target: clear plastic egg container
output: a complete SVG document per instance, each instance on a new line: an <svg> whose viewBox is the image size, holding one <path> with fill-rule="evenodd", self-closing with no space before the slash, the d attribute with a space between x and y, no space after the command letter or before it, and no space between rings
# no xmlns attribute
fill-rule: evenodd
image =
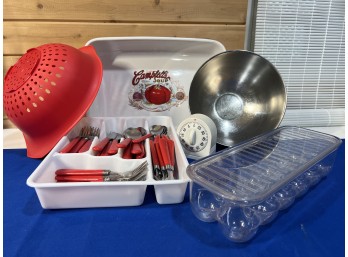
<svg viewBox="0 0 348 257"><path fill-rule="evenodd" d="M35 189L42 207L46 209L73 208L108 207L131 206L137 206L143 203L146 191L148 185L153 185L155 190L156 199L159 204L172 204L179 203L183 201L187 185L189 180L186 174L186 169L188 163L174 128L171 117L167 116L153 116L151 117L139 116L133 117L85 117L65 136L61 139L53 149L30 176L27 180L27 185ZM104 156L98 156L92 148L106 137L109 132L123 133L128 127L142 127L148 132L151 125L161 125L167 127L167 135L174 141L175 149L175 160L174 179L168 180L155 180L153 173L153 168L149 143L150 138L145 140L145 147L146 157L138 159L122 159L123 149L119 149L118 153L114 155ZM149 164L146 169L146 179L139 181L116 181L94 182L57 182L55 179L55 172L60 169L77 169L86 170L95 169L115 171L121 173L125 173L134 169L145 161ZM87 126L95 127L100 129L100 135L93 138L89 149L84 152L78 153L60 153L63 148L72 140L79 135L80 129Z"/></svg>
<svg viewBox="0 0 348 257"><path fill-rule="evenodd" d="M342 141L333 136L298 127L283 127L261 136L257 137L237 146L229 148L214 155L203 159L188 166L187 173L192 180L190 187L190 195L191 209L196 217L205 222L212 222L217 221L224 235L233 242L244 242L250 240L257 232L260 226L269 223L276 218L278 213L292 205L296 198L303 196L310 188L316 184L331 171L337 150Z"/></svg>

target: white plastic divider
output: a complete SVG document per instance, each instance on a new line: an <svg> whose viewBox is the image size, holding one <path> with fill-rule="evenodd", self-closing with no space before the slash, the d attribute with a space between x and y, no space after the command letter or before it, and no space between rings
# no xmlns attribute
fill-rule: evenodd
<svg viewBox="0 0 348 257"><path fill-rule="evenodd" d="M83 118L70 132L67 136L63 137L27 180L28 186L35 188L38 197L43 208L53 209L62 208L80 208L103 207L134 206L141 205L144 201L147 185L154 185L157 202L160 204L172 204L179 203L183 201L189 179L186 174L187 160L175 131L173 123L170 117L166 116L156 116L152 117L98 117L94 118L88 117ZM146 139L145 144L146 157L141 159L122 159L122 148L116 155L106 156L96 156L92 148L97 144L111 132L121 133L129 127L143 127L148 131L151 126L156 124L168 127L168 136L175 142L176 166L176 175L174 180L156 181L153 177L153 170L149 143L149 139ZM81 182L57 183L55 180L55 171L59 169L69 168L70 169L104 169L124 173L130 171L146 160L148 164L147 171L147 178L143 181L122 181L100 182ZM80 129L85 126L91 126L100 128L100 136L94 138L88 151L81 153L59 153L74 137L78 136Z"/></svg>

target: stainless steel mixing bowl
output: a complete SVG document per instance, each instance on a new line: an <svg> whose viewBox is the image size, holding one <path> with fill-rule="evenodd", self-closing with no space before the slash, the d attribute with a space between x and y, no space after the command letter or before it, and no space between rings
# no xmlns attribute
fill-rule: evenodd
<svg viewBox="0 0 348 257"><path fill-rule="evenodd" d="M189 95L189 103L191 114L201 113L210 117L216 124L218 133L217 138L217 143L227 146L231 146L255 136L278 127L283 117L286 107L286 93L284 84L280 75L276 68L267 60L261 56L251 52L239 50L223 52L213 57L202 65L196 73L191 84Z"/></svg>

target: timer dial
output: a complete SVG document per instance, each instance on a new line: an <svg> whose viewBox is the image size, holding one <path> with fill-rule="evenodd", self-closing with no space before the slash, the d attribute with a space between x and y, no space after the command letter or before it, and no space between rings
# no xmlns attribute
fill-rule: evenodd
<svg viewBox="0 0 348 257"><path fill-rule="evenodd" d="M216 142L217 132L215 124L208 116L201 114L194 114L180 123L177 129L177 133L184 151L187 157L195 159L206 156L215 151L216 149Z"/></svg>
<svg viewBox="0 0 348 257"><path fill-rule="evenodd" d="M198 152L204 149L207 145L209 139L209 135L206 128L201 124L197 122L188 122L182 126L179 131L179 137L181 141L182 146L186 149L193 152Z"/></svg>

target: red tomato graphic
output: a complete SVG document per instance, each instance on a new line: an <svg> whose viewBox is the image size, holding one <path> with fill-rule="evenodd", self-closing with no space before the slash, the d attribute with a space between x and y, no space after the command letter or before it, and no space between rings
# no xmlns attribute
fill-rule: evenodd
<svg viewBox="0 0 348 257"><path fill-rule="evenodd" d="M158 105L166 103L170 100L171 92L169 89L163 86L159 85L155 85L148 87L145 92L145 97L147 100L149 102L153 104Z"/></svg>

